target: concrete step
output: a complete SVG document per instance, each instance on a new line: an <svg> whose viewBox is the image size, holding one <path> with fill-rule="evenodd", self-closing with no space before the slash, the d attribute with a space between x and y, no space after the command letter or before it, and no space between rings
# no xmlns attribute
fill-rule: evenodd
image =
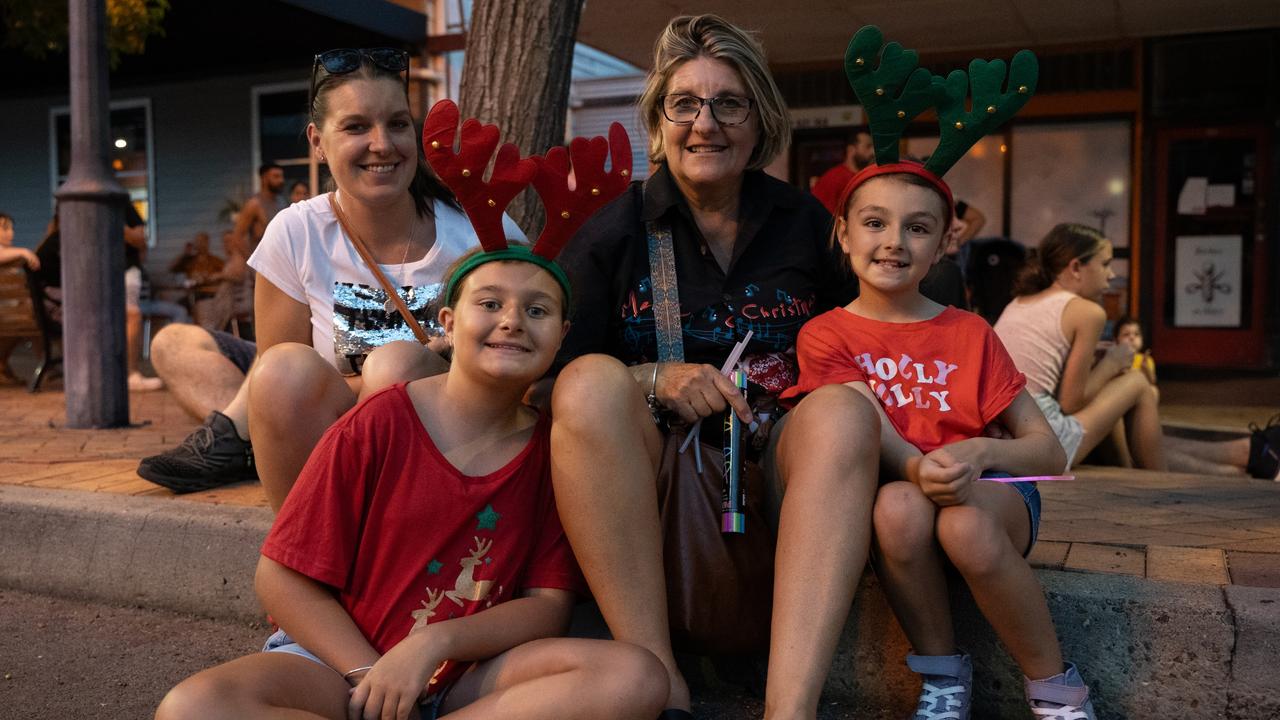
<svg viewBox="0 0 1280 720"><path fill-rule="evenodd" d="M1101 718L1258 719L1280 717L1280 589L1157 581L1135 576L1038 570L1067 658L1078 664L1092 688ZM242 620L262 619L251 584L258 551L272 518L266 509L180 503L165 500L0 485L0 587L64 597L194 613L211 618ZM908 646L871 574L863 580L825 687L822 717L903 717L908 714L919 684L903 665ZM952 597L960 643L973 654L978 678L974 718L1026 718L1021 677L964 590ZM759 716L759 700L717 684L742 678L718 678L709 670L711 698L701 706L707 718Z"/></svg>

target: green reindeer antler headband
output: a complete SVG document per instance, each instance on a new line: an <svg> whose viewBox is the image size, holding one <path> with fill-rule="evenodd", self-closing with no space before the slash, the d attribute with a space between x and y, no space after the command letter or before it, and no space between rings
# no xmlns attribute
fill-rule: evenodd
<svg viewBox="0 0 1280 720"><path fill-rule="evenodd" d="M968 71L952 70L944 79L918 66L918 54L893 41L885 45L882 30L870 24L859 29L850 42L845 57L845 74L865 111L875 148L876 163L860 171L846 186L838 207L844 208L851 193L865 181L880 175L905 172L924 178L952 203L952 193L942 178L974 144L1012 118L1035 93L1038 77L1038 61L1033 52L1023 49L1014 56L1007 73L1004 60L971 60ZM925 164L900 161L899 142L909 122L930 108L936 109L940 128L940 143Z"/></svg>

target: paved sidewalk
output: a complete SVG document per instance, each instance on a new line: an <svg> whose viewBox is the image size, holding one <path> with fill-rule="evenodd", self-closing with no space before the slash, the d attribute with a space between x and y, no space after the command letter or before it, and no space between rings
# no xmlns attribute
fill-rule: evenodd
<svg viewBox="0 0 1280 720"><path fill-rule="evenodd" d="M1041 483L1045 518L1032 560L1040 567L1216 584L1280 587L1280 484L1245 478L1208 477L1096 467L1077 468L1075 482ZM32 395L15 386L0 386L0 484L170 498L178 501L265 507L265 499L258 483L241 483L211 491L177 496L138 477L135 471L139 458L177 445L196 425L164 391L130 395L132 427L114 430L72 430L65 427L64 397L57 379L49 389ZM1162 384L1164 414L1170 423L1185 427L1243 431L1247 422L1260 422L1280 411L1280 378Z"/></svg>

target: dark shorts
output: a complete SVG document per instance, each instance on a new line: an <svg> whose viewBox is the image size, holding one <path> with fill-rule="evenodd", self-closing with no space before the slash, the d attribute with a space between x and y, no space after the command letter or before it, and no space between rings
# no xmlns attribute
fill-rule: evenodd
<svg viewBox="0 0 1280 720"><path fill-rule="evenodd" d="M247 374L250 367L256 355L256 344L237 337L229 333L213 330L209 330L221 354L229 360L243 373Z"/></svg>

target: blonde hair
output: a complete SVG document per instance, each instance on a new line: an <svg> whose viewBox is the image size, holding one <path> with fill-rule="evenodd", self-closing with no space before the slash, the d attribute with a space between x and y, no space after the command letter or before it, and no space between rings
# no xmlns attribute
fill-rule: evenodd
<svg viewBox="0 0 1280 720"><path fill-rule="evenodd" d="M662 132L663 117L659 99L675 71L686 62L703 56L725 62L736 71L746 85L760 118L760 135L747 165L748 169L762 169L787 148L790 140L791 125L785 102L769 71L764 49L751 34L714 14L679 16L670 21L655 43L653 63L647 77L645 87L638 101L639 110L649 136L649 161L656 163L666 160Z"/></svg>

